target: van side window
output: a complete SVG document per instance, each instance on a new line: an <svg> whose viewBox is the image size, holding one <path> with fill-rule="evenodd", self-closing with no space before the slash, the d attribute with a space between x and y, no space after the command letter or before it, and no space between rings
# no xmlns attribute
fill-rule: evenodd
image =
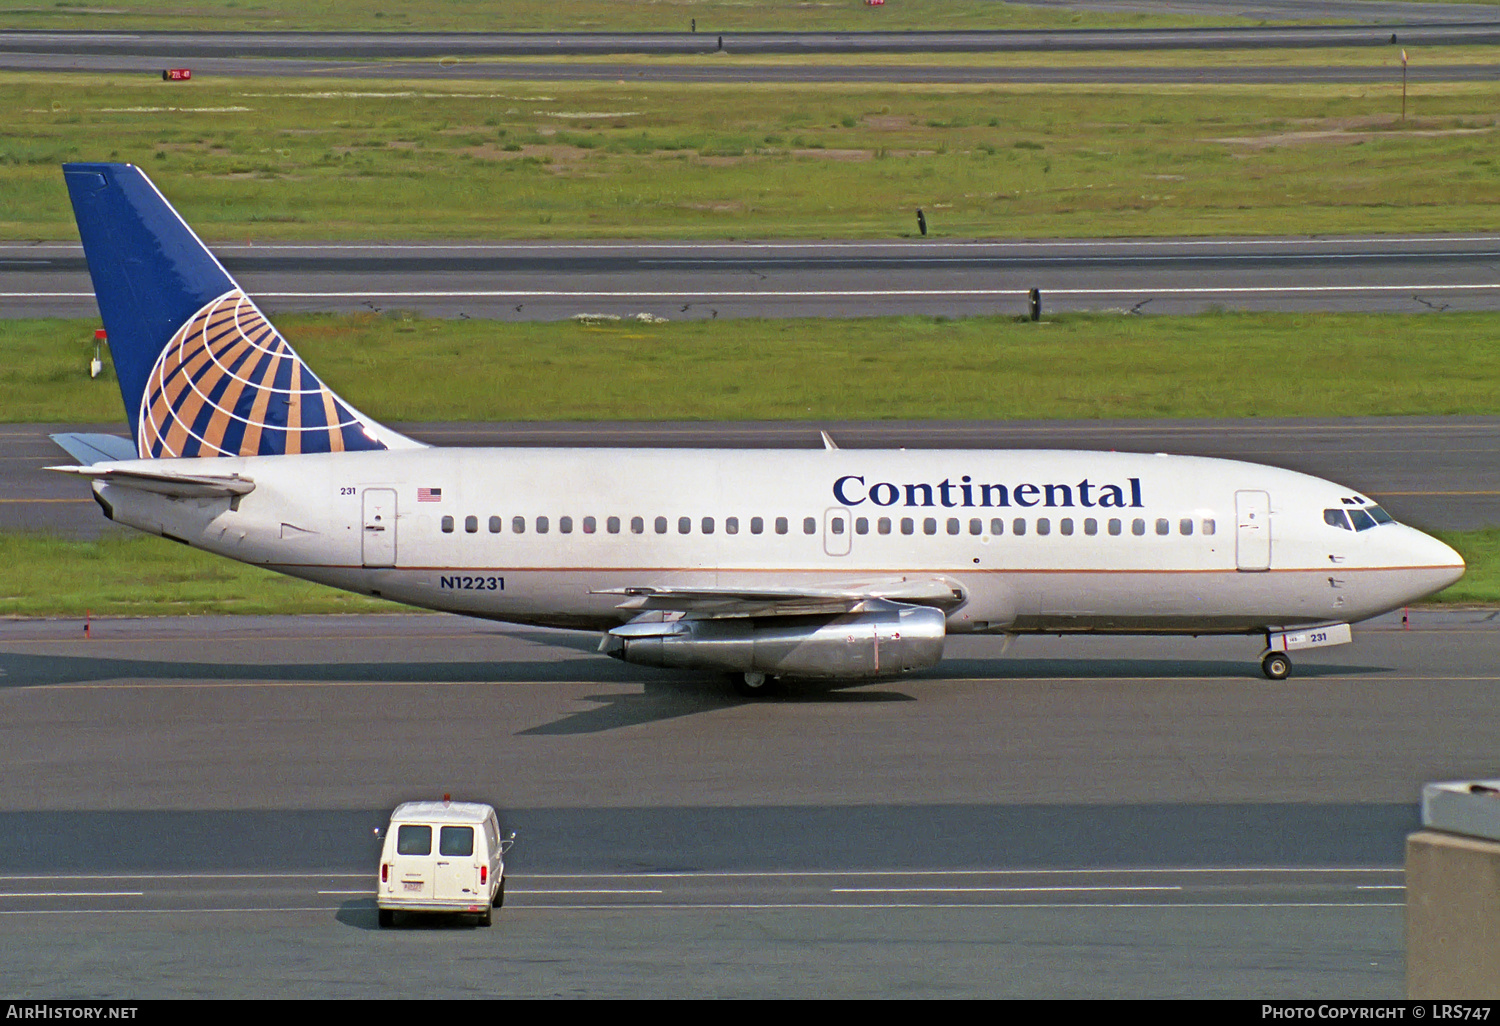
<svg viewBox="0 0 1500 1026"><path fill-rule="evenodd" d="M472 856L474 848L474 829L470 826L443 826L440 832L439 851L442 856Z"/></svg>
<svg viewBox="0 0 1500 1026"><path fill-rule="evenodd" d="M432 827L425 825L403 824L398 827L397 844L397 855L427 855L431 853Z"/></svg>

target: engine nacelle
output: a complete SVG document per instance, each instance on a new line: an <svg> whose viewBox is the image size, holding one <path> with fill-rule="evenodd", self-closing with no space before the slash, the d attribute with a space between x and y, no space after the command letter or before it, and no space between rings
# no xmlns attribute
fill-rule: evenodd
<svg viewBox="0 0 1500 1026"><path fill-rule="evenodd" d="M602 651L629 663L658 667L764 673L772 676L855 679L891 676L936 665L942 658L946 631L944 613L932 607L882 602L879 607L845 614L759 618L685 619L660 623L631 623L607 632Z"/></svg>

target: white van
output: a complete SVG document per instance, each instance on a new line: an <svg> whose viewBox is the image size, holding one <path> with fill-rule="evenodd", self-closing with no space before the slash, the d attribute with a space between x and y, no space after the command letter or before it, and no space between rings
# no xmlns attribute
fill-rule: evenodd
<svg viewBox="0 0 1500 1026"><path fill-rule="evenodd" d="M491 909L504 904L504 853L513 842L514 835L501 839L495 810L489 805L447 800L405 803L396 808L386 831L377 885L378 920L381 927L393 926L396 911L475 913L481 926L491 925Z"/></svg>

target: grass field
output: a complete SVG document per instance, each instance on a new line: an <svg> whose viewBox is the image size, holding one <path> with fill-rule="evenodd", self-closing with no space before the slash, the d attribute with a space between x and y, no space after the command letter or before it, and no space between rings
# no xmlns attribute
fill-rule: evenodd
<svg viewBox="0 0 1500 1026"><path fill-rule="evenodd" d="M45 616L49 617L186 615L207 613L284 614L411 611L406 607L301 581L195 550L155 537L134 534L88 542L27 535L0 534L0 616ZM1492 604L1500 602L1500 528L1482 531L1445 533L1440 536L1464 555L1469 567L1466 577L1434 600L1445 604Z"/></svg>
<svg viewBox="0 0 1500 1026"><path fill-rule="evenodd" d="M1117 314L1063 315L1034 324L1011 317L695 321L593 325L426 319L407 315L284 315L274 320L315 371L358 408L380 420L794 419L1239 417L1482 414L1500 413L1500 312L1395 315L1220 313L1186 317L1136 317ZM121 421L120 395L111 377L88 379L94 321L0 320L0 421Z"/></svg>
<svg viewBox="0 0 1500 1026"><path fill-rule="evenodd" d="M912 209L921 206L936 237L1126 236L1457 231L1492 225L1500 187L1500 82L1413 86L1407 120L1399 120L1400 86L1249 86L1059 87L433 82L213 79L171 85L149 76L28 76L0 75L0 239L70 239L76 235L57 165L67 160L126 160L142 165L206 239L722 237L888 237L913 233Z"/></svg>
<svg viewBox="0 0 1500 1026"><path fill-rule="evenodd" d="M701 33L747 30L802 31L825 29L855 30L1080 28L1246 23L1236 18L1186 18L1160 15L1057 10L983 0L897 0L875 9L855 0L583 0L374 0L197 0L183 4L150 0L109 0L107 6L85 0L12 3L0 7L0 28L99 31L109 29L174 30L551 31L690 31L694 18Z"/></svg>

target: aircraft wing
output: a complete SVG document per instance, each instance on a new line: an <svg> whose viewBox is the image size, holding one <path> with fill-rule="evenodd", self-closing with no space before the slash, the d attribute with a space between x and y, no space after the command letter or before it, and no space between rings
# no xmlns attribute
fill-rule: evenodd
<svg viewBox="0 0 1500 1026"><path fill-rule="evenodd" d="M129 439L115 435L91 433L59 433L50 435L51 439L81 464L88 465L105 462L132 460L140 458L135 443Z"/></svg>
<svg viewBox="0 0 1500 1026"><path fill-rule="evenodd" d="M775 616L849 612L875 600L949 608L961 603L966 598L961 588L942 578L892 578L830 587L748 588L743 587L642 586L595 590L591 594L618 595L624 599L616 607L623 611L671 611L702 618Z"/></svg>
<svg viewBox="0 0 1500 1026"><path fill-rule="evenodd" d="M177 473L164 469L159 470L125 469L105 463L88 466L55 466L44 469L78 476L99 482L133 488L177 498L190 498L242 496L254 490L254 481L236 474L218 475Z"/></svg>

